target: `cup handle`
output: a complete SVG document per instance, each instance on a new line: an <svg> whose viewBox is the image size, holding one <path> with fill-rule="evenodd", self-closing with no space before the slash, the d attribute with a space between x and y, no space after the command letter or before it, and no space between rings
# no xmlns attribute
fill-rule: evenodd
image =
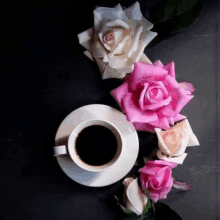
<svg viewBox="0 0 220 220"><path fill-rule="evenodd" d="M67 154L67 147L64 145L60 145L62 146L57 146L53 147L53 156L57 156Z"/></svg>

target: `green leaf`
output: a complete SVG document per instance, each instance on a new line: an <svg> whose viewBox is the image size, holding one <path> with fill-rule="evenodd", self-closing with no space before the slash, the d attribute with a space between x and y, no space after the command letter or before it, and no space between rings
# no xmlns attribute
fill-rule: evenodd
<svg viewBox="0 0 220 220"><path fill-rule="evenodd" d="M157 24L174 18L177 16L187 12L191 10L200 0L164 0L166 1L162 1L160 4L155 6L153 10L151 10L150 15L150 20L153 24Z"/></svg>
<svg viewBox="0 0 220 220"><path fill-rule="evenodd" d="M182 1L182 0L168 0L160 6L156 7L155 11L150 12L150 19L149 19L153 24L154 22L154 28L151 30L158 33L158 35L146 48L150 48L158 43L172 34L174 34L184 30L197 21L203 10L204 4L204 2L199 0L191 0L193 1L186 0Z"/></svg>
<svg viewBox="0 0 220 220"><path fill-rule="evenodd" d="M119 200L117 196L114 196L115 199L117 204L121 209L124 213L124 216L122 220L135 220L137 216L137 214L133 212L119 203Z"/></svg>

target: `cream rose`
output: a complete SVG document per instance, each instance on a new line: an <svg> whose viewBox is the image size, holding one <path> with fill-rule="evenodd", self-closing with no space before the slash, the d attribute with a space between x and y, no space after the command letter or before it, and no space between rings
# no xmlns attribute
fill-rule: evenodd
<svg viewBox="0 0 220 220"><path fill-rule="evenodd" d="M125 207L134 212L138 215L141 215L148 201L148 198L142 193L137 181L139 179L127 178L125 179L124 179L123 183L125 187L125 191L123 196L123 200Z"/></svg>
<svg viewBox="0 0 220 220"><path fill-rule="evenodd" d="M131 6L124 10L122 8L120 4L112 8L99 7L94 10L94 28L91 28L79 34L78 36L80 44L86 48L85 54L91 59L96 61L98 65L103 79L110 78L124 78L126 74L132 72L135 62L139 61L148 63L152 63L143 52L145 48L157 34L157 33L149 31L154 25L144 18L140 10L140 6L138 1Z"/></svg>
<svg viewBox="0 0 220 220"><path fill-rule="evenodd" d="M158 128L155 128L155 129L158 139L159 151L158 149L157 154L158 158L163 159L170 162L174 162L180 164L182 164L187 154L183 152L185 152L187 146L194 146L199 145L199 144L198 140L193 132L189 123L187 119L185 119L171 128L164 131Z"/></svg>

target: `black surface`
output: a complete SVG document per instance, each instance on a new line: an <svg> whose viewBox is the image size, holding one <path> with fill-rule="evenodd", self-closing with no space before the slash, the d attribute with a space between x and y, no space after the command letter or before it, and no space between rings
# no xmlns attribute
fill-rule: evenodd
<svg viewBox="0 0 220 220"><path fill-rule="evenodd" d="M116 79L108 83L101 80L97 65L83 55L84 49L78 43L77 34L91 27L93 23L93 12L95 5L113 7L119 1L84 1L67 1L7 1L0 7L1 21L1 110L0 151L0 183L1 219L6 220L18 219L35 220L45 219L98 220L106 220L121 219L121 213L111 197L119 187L120 183L101 188L89 188L75 183L63 173L52 154L51 149L54 144L54 139L57 128L65 116L80 106L96 103L103 103L118 107L108 93L110 87L119 83ZM189 81L196 85L197 90L195 96L182 113L188 116L189 121L200 142L200 146L187 149L188 155L183 164L174 170L174 176L177 180L187 182L195 186L193 190L186 192L172 191L164 201L185 220L196 219L205 220L220 219L219 164L219 119L219 91L220 75L219 62L220 42L219 15L220 5L218 1L207 1L202 15L199 21L186 30L161 42L145 52L152 61L159 59L165 64L173 60L176 64L177 80L182 81ZM141 1L143 7L152 7L152 1ZM134 1L120 1L123 6L130 6Z"/></svg>

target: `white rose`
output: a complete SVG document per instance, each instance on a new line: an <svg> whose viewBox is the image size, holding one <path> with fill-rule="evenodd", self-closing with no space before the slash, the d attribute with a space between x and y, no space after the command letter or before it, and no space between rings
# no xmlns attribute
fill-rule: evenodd
<svg viewBox="0 0 220 220"><path fill-rule="evenodd" d="M199 145L198 139L197 138L193 132L189 123L187 119L185 119L169 129L168 128L165 132L158 128L155 128L155 129L158 139L159 151L158 149L157 154L158 158L163 159L170 162L174 162L180 164L182 164L187 154L185 153L186 147L191 146L195 146Z"/></svg>
<svg viewBox="0 0 220 220"><path fill-rule="evenodd" d="M123 200L125 207L134 212L138 215L141 215L148 201L148 199L145 195L141 193L141 190L138 184L138 179L129 178L125 178L127 179L124 179L123 183L125 187L125 191L123 196Z"/></svg>
<svg viewBox="0 0 220 220"><path fill-rule="evenodd" d="M119 4L113 8L97 7L94 11L94 28L91 28L79 34L78 36L80 44L86 48L85 54L92 60L94 58L98 65L103 79L110 78L124 78L126 74L132 72L135 62L139 61L148 63L152 63L143 52L145 48L157 34L157 33L149 31L154 25L144 18L140 10L140 4L137 2L123 11L122 6Z"/></svg>

